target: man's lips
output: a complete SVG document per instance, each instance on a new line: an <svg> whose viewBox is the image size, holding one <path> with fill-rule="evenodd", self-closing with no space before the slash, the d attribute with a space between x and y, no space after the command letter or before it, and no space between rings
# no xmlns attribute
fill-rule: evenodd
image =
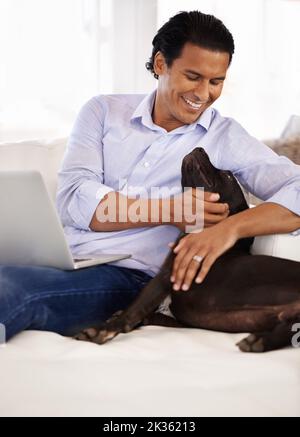
<svg viewBox="0 0 300 437"><path fill-rule="evenodd" d="M182 96L183 99L188 106L192 109L197 111L198 110L202 108L206 102L195 102L191 100L186 97Z"/></svg>

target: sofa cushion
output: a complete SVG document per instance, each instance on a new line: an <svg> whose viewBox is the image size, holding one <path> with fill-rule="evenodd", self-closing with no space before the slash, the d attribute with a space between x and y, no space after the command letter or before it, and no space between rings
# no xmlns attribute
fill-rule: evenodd
<svg viewBox="0 0 300 437"><path fill-rule="evenodd" d="M292 136L288 138L282 138L275 140L273 140L265 141L265 144L269 146L274 151L279 155L288 157L291 160L295 163L299 165L300 165L300 135L296 135L298 136Z"/></svg>
<svg viewBox="0 0 300 437"><path fill-rule="evenodd" d="M34 169L40 171L44 179L48 189L53 199L55 198L57 183L57 173L62 161L67 141L67 138L61 138L50 141L42 140L23 141L11 143L0 143L0 170L30 170Z"/></svg>
<svg viewBox="0 0 300 437"><path fill-rule="evenodd" d="M294 233L286 234L281 234L261 236L255 238L251 251L252 254L260 254L274 256L282 258L294 260L300 262L300 232L295 231Z"/></svg>

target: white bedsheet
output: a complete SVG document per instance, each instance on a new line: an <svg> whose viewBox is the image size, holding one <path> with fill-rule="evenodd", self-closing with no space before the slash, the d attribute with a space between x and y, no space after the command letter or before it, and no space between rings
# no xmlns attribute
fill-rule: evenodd
<svg viewBox="0 0 300 437"><path fill-rule="evenodd" d="M0 416L206 416L300 416L300 349L289 348L263 354L248 354L239 352L234 344L246 334L234 335L195 329L146 326L127 334L121 334L114 340L102 346L77 341L48 332L26 331L16 336L5 346L0 348Z"/></svg>

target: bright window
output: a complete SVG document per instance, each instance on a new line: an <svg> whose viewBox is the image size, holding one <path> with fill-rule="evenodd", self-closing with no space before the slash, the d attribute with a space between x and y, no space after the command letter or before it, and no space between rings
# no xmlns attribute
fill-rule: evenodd
<svg viewBox="0 0 300 437"><path fill-rule="evenodd" d="M110 13L109 1L87 0L0 0L0 41L1 46L0 89L0 141L5 141L36 137L67 136L77 111L84 101L99 91L99 61L101 50L105 50L105 36L110 25ZM109 78L111 71L106 76L107 90L110 86ZM100 29L102 33L102 40L98 39ZM103 5L107 6L103 12Z"/></svg>

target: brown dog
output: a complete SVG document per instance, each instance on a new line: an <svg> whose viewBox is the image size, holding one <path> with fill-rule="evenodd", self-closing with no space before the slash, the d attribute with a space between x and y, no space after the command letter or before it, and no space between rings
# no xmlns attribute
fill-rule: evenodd
<svg viewBox="0 0 300 437"><path fill-rule="evenodd" d="M87 328L74 338L102 344L111 339L121 332L128 332L141 325L153 324L167 326L201 328L234 333L247 332L253 333L238 343L240 350L247 352L262 352L276 349L289 345L294 334L292 330L293 323L300 322L300 263L294 261L263 255L251 255L249 251L253 238L240 240L229 250L217 259L203 282L199 284L193 283L188 292L173 291L170 276L175 255L171 250L160 271L147 285L127 309L116 313L108 320L96 328ZM246 201L240 187L231 172L219 170L212 166L206 153L202 148L196 148L184 158L182 165L182 187L203 187L207 191L220 193L220 201L229 205L231 215L248 208ZM170 308L175 318L154 312L168 294L171 298ZM180 235L176 243L184 236Z"/></svg>

